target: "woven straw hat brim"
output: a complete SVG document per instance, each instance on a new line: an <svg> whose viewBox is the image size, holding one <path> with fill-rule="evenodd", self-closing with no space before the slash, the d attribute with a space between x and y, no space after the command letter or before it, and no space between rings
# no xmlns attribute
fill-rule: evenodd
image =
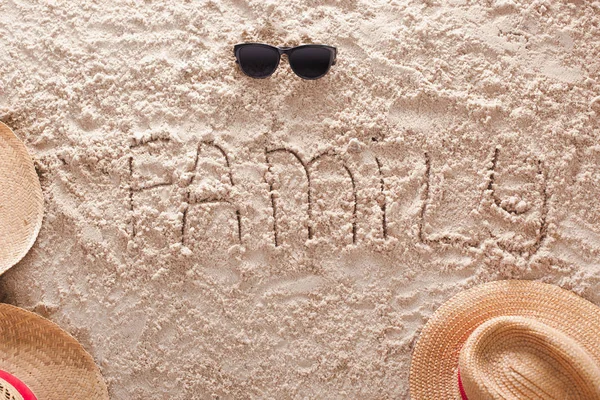
<svg viewBox="0 0 600 400"><path fill-rule="evenodd" d="M412 400L451 399L461 399L458 387L458 364L460 350L473 331L483 323L493 318L504 316L521 316L535 319L551 327L559 330L579 343L594 360L600 366L600 308L592 303L568 291L552 285L531 281L509 280L483 284L458 294L442 305L432 316L422 331L413 353L410 371L410 392Z"/></svg>
<svg viewBox="0 0 600 400"><path fill-rule="evenodd" d="M93 359L75 339L51 321L25 310L6 304L0 304L0 368L15 376L28 386L39 400L91 399L100 400L109 399L107 388L103 378Z"/></svg>
<svg viewBox="0 0 600 400"><path fill-rule="evenodd" d="M33 245L41 227L43 216L43 195L41 187L32 159L25 146L6 125L0 122L0 261L0 275L21 260Z"/></svg>

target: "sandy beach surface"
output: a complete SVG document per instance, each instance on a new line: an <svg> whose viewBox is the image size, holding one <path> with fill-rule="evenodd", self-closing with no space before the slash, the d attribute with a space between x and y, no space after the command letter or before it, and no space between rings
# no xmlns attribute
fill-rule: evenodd
<svg viewBox="0 0 600 400"><path fill-rule="evenodd" d="M77 338L97 361L114 399L408 399L408 375L411 353L421 328L435 309L453 294L479 283L506 278L536 279L566 287L600 306L600 1L497 1L307 0L111 1L1 0L0 5L0 120L12 128L33 155L44 193L46 212L38 241L24 260L0 277L0 299L50 318ZM285 58L270 80L253 80L240 73L234 61L232 45L246 40L281 45L321 43L338 47L338 62L324 79L304 82L292 73Z"/></svg>

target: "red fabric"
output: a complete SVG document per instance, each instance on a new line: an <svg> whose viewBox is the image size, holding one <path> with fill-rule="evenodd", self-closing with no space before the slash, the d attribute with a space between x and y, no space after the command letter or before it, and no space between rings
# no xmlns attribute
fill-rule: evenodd
<svg viewBox="0 0 600 400"><path fill-rule="evenodd" d="M464 389L460 375L460 369L458 372L458 384L460 393L462 400L468 400L466 393Z"/></svg>
<svg viewBox="0 0 600 400"><path fill-rule="evenodd" d="M37 400L36 396L33 393L24 383L14 376L6 371L0 370L0 379L5 381L16 389L23 398L25 400Z"/></svg>

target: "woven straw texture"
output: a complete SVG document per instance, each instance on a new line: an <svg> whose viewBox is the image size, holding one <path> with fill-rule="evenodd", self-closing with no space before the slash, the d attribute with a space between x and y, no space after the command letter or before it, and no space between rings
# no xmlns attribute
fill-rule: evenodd
<svg viewBox="0 0 600 400"><path fill-rule="evenodd" d="M469 400L514 398L523 399L553 398L558 399L574 398L589 399L600 399L600 368L585 350L574 340L560 331L532 319L514 316L497 317L486 322L474 331L464 345L459 356L459 365L462 383Z"/></svg>
<svg viewBox="0 0 600 400"><path fill-rule="evenodd" d="M0 399L5 400L23 400L23 398L14 387L5 381L1 379L0 380Z"/></svg>
<svg viewBox="0 0 600 400"><path fill-rule="evenodd" d="M78 399L100 400L109 399L107 389L102 376L93 359L75 339L52 322L28 311L10 305L0 304L0 369L8 371L26 384L40 400L55 400Z"/></svg>
<svg viewBox="0 0 600 400"><path fill-rule="evenodd" d="M484 358L475 360L472 354L469 362L478 362L478 366L470 366L462 384L472 384L471 374L473 369L488 370L487 378L503 368L521 368L532 362L546 367L552 364L556 366L553 376L563 380L556 385L569 391L533 395L534 391L524 390L517 395L508 391L502 393L503 399L597 399L584 394L584 389L567 386L579 383L572 378L582 371L576 368L565 371L563 367L568 364L567 359L559 365L549 355L549 349L559 353L570 346L569 354L586 354L591 364L600 365L600 308L573 293L552 285L537 282L513 280L487 283L458 294L443 305L436 311L424 328L414 350L410 373L410 391L412 400L451 399L461 399L458 386L459 355L466 342L484 339L483 347L476 352ZM557 348L557 341L539 341L540 332L555 332L557 331L571 340L562 344L562 350ZM521 361L515 363L505 358L512 350ZM466 388L471 390L469 400L476 400L473 387ZM514 377L520 372L514 370L503 374ZM513 332L509 337L502 337L502 330ZM492 339L488 335L495 330L501 333ZM525 317L495 320L505 316ZM475 332L480 327L491 331ZM600 383L591 378L592 386ZM543 369L541 374L548 373L548 368ZM487 394L483 398L495 399ZM530 325L532 320L536 322L535 326ZM507 320L511 329L506 329ZM477 379L481 385L481 374ZM481 344L471 343L471 347ZM523 345L528 351L523 352ZM466 372L461 369L461 376ZM493 352L502 351L500 355Z"/></svg>
<svg viewBox="0 0 600 400"><path fill-rule="evenodd" d="M21 260L33 245L41 227L43 215L43 196L41 186L31 158L24 145L5 124L0 123L0 243L0 275Z"/></svg>

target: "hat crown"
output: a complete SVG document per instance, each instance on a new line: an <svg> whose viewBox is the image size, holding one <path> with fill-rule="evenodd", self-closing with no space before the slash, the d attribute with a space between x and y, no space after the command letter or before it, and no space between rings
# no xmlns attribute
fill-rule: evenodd
<svg viewBox="0 0 600 400"><path fill-rule="evenodd" d="M561 331L534 319L520 316L503 316L490 319L475 329L464 344L459 356L459 367L462 385L469 400L490 399L564 399L573 398L600 399L600 367L581 345Z"/></svg>
<svg viewBox="0 0 600 400"><path fill-rule="evenodd" d="M23 396L10 384L6 381L0 378L0 398L4 400L4 399L9 400L24 400Z"/></svg>

